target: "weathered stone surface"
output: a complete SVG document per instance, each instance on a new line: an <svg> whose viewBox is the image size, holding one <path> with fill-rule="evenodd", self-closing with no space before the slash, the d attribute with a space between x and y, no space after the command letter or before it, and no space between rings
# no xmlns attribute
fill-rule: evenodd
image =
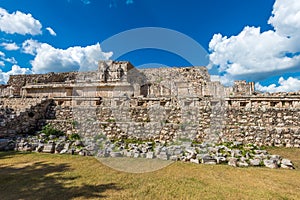
<svg viewBox="0 0 300 200"><path fill-rule="evenodd" d="M179 159L178 155L172 155L172 157L171 155L169 159L172 161L178 161Z"/></svg>
<svg viewBox="0 0 300 200"><path fill-rule="evenodd" d="M224 157L215 157L216 160L218 164L221 164L226 162L226 158Z"/></svg>
<svg viewBox="0 0 300 200"><path fill-rule="evenodd" d="M206 164L217 164L217 160L214 158L210 156L206 156L202 158L201 163Z"/></svg>
<svg viewBox="0 0 300 200"><path fill-rule="evenodd" d="M294 169L293 162L292 164L291 160L286 159L282 159L281 161L281 165L279 165L283 168L288 169Z"/></svg>
<svg viewBox="0 0 300 200"><path fill-rule="evenodd" d="M261 164L261 160L259 159L250 159L249 161L251 166L260 166Z"/></svg>
<svg viewBox="0 0 300 200"><path fill-rule="evenodd" d="M140 152L134 152L134 156L132 157L136 158L140 157Z"/></svg>
<svg viewBox="0 0 300 200"><path fill-rule="evenodd" d="M45 144L42 152L47 153L54 153L55 148L55 144L53 143L49 143L51 144Z"/></svg>
<svg viewBox="0 0 300 200"><path fill-rule="evenodd" d="M134 151L131 150L127 152L126 155L128 157L133 157L134 155Z"/></svg>
<svg viewBox="0 0 300 200"><path fill-rule="evenodd" d="M110 156L113 157L122 157L122 153L120 152L110 152Z"/></svg>
<svg viewBox="0 0 300 200"><path fill-rule="evenodd" d="M190 159L190 162L197 164L201 163L200 162L199 159L195 158L197 159ZM204 163L207 164L209 163Z"/></svg>
<svg viewBox="0 0 300 200"><path fill-rule="evenodd" d="M277 164L276 160L270 160L267 159L263 160L264 165L269 168L273 169L278 168L278 164Z"/></svg>
<svg viewBox="0 0 300 200"><path fill-rule="evenodd" d="M242 167L247 167L250 165L245 161L238 161L237 164L237 166Z"/></svg>
<svg viewBox="0 0 300 200"><path fill-rule="evenodd" d="M230 166L237 167L237 163L238 159L233 157L230 157L228 160L228 165Z"/></svg>
<svg viewBox="0 0 300 200"><path fill-rule="evenodd" d="M156 154L157 158L164 160L168 160L169 156L167 153L168 152L160 152L157 156Z"/></svg>
<svg viewBox="0 0 300 200"><path fill-rule="evenodd" d="M39 143L38 147L36 149L37 152L42 152L44 148L44 144L43 143Z"/></svg>
<svg viewBox="0 0 300 200"><path fill-rule="evenodd" d="M147 152L146 154L146 158L151 159L155 158L154 152Z"/></svg>

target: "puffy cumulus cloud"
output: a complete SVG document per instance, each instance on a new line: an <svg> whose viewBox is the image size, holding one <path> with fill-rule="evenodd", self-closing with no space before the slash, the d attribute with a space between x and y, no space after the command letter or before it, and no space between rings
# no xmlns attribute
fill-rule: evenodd
<svg viewBox="0 0 300 200"><path fill-rule="evenodd" d="M276 32L270 31L261 33L260 28L250 27L245 27L243 31L239 35L230 37L231 38L224 37L220 34L214 35L209 45L209 49L213 51L210 55L210 59L213 64L218 65L221 72L226 72L231 75L236 76L240 75L257 73L258 71L263 72L272 72L275 70L282 70L287 69L294 65L299 64L300 56L295 56L294 58L290 58L285 55L285 52L288 52L288 48L287 44L289 39L285 37L280 37Z"/></svg>
<svg viewBox="0 0 300 200"><path fill-rule="evenodd" d="M35 35L41 34L42 32L41 30L42 26L40 22L34 18L33 18L31 14L26 14L19 11L9 14L5 9L1 8L0 9L0 30L4 32L9 34L13 34L15 33L24 35L28 34Z"/></svg>
<svg viewBox="0 0 300 200"><path fill-rule="evenodd" d="M50 27L48 27L45 29L49 31L48 32L53 36L56 36L57 35L55 31Z"/></svg>
<svg viewBox="0 0 300 200"><path fill-rule="evenodd" d="M5 65L4 61L0 61L0 66L2 67L6 66Z"/></svg>
<svg viewBox="0 0 300 200"><path fill-rule="evenodd" d="M0 83L3 84L7 83L8 80L10 75L23 74L30 74L33 72L28 68L21 68L21 67L17 65L13 65L11 70L7 72L2 72L4 71L0 70Z"/></svg>
<svg viewBox="0 0 300 200"><path fill-rule="evenodd" d="M257 90L264 92L272 92L270 93L277 92L287 92L296 91L300 91L300 80L296 78L290 77L287 79L286 80L282 77L280 77L278 81L278 86L275 85L277 84L272 84L268 86L263 86L259 83L256 83L255 86Z"/></svg>
<svg viewBox="0 0 300 200"><path fill-rule="evenodd" d="M277 33L284 36L290 36L295 37L293 36L299 37L300 27L300 1L298 0L288 0L290 1L282 0L276 0L273 7L272 15L269 20L268 23L272 25Z"/></svg>
<svg viewBox="0 0 300 200"><path fill-rule="evenodd" d="M229 83L227 79L250 79L255 81L260 80L273 75L278 75L287 72L300 71L300 46L296 44L300 43L300 1L296 0L287 1L281 0L276 0L276 1L273 7L272 15L268 21L275 29L263 32L262 33L259 27L245 27L238 35L229 37L219 34L215 34L209 44L210 56L210 66L218 66L219 72L225 76L221 81Z"/></svg>
<svg viewBox="0 0 300 200"><path fill-rule="evenodd" d="M112 56L112 52L104 52L102 51L99 43L92 45L84 47L77 46L64 49L57 49L46 43L40 43L34 40L28 40L23 43L23 52L35 55L35 59L31 61L32 70L35 73L58 72L73 71L81 70L79 71L96 70L99 60L107 60Z"/></svg>
<svg viewBox="0 0 300 200"><path fill-rule="evenodd" d="M4 42L0 44L0 45L4 47L4 49L11 51L14 50L18 50L20 48L17 44L13 42L14 43L8 43Z"/></svg>

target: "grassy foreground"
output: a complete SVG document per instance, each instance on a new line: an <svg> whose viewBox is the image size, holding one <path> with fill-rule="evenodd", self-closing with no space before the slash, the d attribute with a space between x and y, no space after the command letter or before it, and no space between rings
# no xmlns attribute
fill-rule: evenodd
<svg viewBox="0 0 300 200"><path fill-rule="evenodd" d="M199 165L188 163L176 162L160 170L147 173L135 174L116 171L102 164L93 157L87 157L64 155L29 153L0 152L0 200L11 199L97 199L101 198L108 199L300 199L300 149L269 148L269 153L278 154L293 161L297 170L272 169L262 168L235 168L224 165Z"/></svg>

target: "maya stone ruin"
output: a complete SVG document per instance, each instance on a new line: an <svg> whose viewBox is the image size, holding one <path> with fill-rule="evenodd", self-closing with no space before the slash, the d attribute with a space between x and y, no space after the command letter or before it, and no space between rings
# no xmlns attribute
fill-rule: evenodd
<svg viewBox="0 0 300 200"><path fill-rule="evenodd" d="M300 147L300 92L282 93L262 93L255 91L254 82L236 81L232 87L225 87L219 82L211 81L206 67L178 67L137 69L129 61L99 61L98 69L94 71L20 75L11 75L7 84L0 87L0 138L4 139L33 134L42 129L46 125L50 126L67 134L78 134L82 137L87 138L103 137L114 140L127 139L145 141L158 141L162 143L170 143L178 141L192 141L196 143L229 143L241 145L252 144L258 146L269 146ZM49 152L55 152L56 145L52 145Z"/></svg>

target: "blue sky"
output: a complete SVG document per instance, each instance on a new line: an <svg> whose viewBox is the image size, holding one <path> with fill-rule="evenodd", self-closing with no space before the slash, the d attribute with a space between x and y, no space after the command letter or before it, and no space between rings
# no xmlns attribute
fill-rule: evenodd
<svg viewBox="0 0 300 200"><path fill-rule="evenodd" d="M45 73L51 71L65 71L95 68L98 59L109 59L128 60L136 66L152 66L159 65L174 66L207 65L211 72L213 80L219 80L225 84L232 84L233 80L244 79L257 82L256 87L262 91L276 92L281 91L295 91L300 90L300 60L299 56L300 48L296 45L300 40L300 3L296 0L285 1L280 0L169 0L44 0L0 0L0 81L5 82L10 74L23 73ZM151 37L152 33L147 29L142 29L145 33L130 32L130 36L122 40L116 40L115 36L124 36L124 31L139 29L153 26L156 32L171 31L156 41ZM192 40L203 48L202 52L193 47ZM123 48L136 42L129 53ZM143 42L150 42L156 43L151 49ZM184 55L179 53L181 48L189 50ZM204 59L203 50L207 53ZM113 43L112 38L119 43ZM183 37L179 39L178 35Z"/></svg>

